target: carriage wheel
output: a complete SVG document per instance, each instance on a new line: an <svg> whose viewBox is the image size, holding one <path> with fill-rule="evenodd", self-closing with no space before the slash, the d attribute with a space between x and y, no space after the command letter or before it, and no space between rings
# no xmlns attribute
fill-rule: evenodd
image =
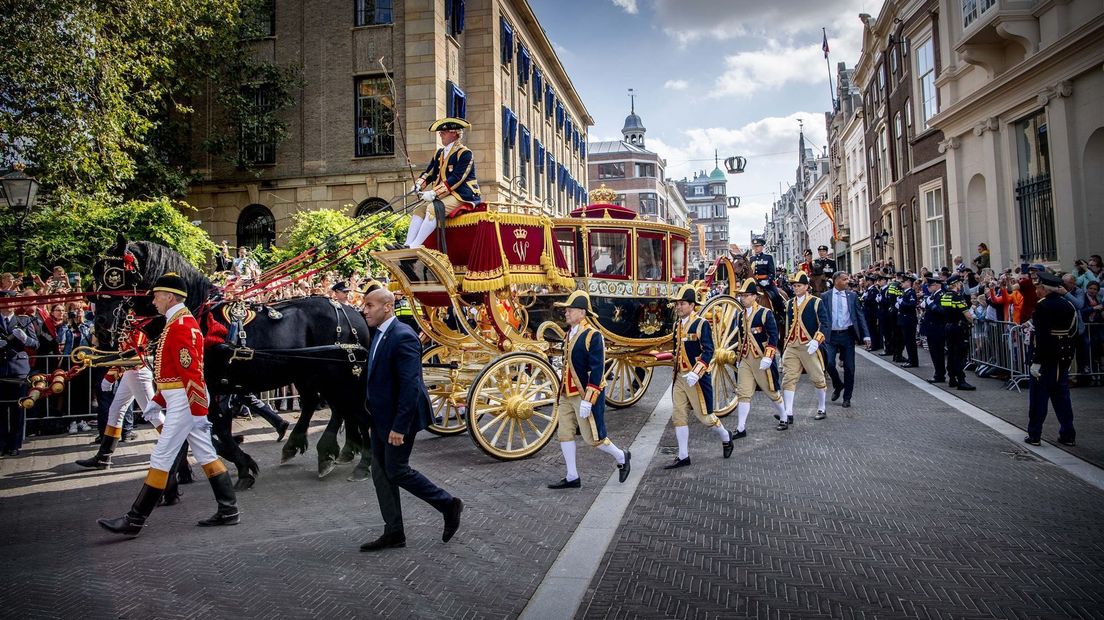
<svg viewBox="0 0 1104 620"><path fill-rule="evenodd" d="M606 384L606 389L605 393L606 403L615 408L623 408L631 406L638 402L646 392L650 384L653 372L653 367L642 367L634 366L630 361L619 358L611 358L606 360L605 374Z"/></svg>
<svg viewBox="0 0 1104 620"><path fill-rule="evenodd" d="M714 344L714 354L711 372L713 390L714 414L720 417L726 416L737 407L737 375L738 363L736 352L738 345L739 327L743 310L734 297L722 295L710 299L703 308L700 315L709 318Z"/></svg>
<svg viewBox="0 0 1104 620"><path fill-rule="evenodd" d="M467 426L465 413L460 409L464 404L462 400L466 394L461 387L456 385L455 374L444 368L428 368L423 371L423 379L430 397L434 422L426 429L437 435L456 435L464 432ZM450 357L448 348L440 345L432 347L422 354L422 363L439 364L457 360Z"/></svg>
<svg viewBox="0 0 1104 620"><path fill-rule="evenodd" d="M515 460L535 454L551 440L556 431L556 415L554 405L560 382L547 359L530 353L511 353L498 358L479 373L469 392L468 431L478 446L490 456L500 460Z"/></svg>

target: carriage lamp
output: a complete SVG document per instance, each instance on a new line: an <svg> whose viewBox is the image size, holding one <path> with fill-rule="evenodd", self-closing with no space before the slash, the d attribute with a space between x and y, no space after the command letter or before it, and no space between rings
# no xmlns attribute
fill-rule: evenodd
<svg viewBox="0 0 1104 620"><path fill-rule="evenodd" d="M741 156L736 156L732 157L726 158L725 162L727 171L730 174L738 174L744 172L746 165L746 159Z"/></svg>
<svg viewBox="0 0 1104 620"><path fill-rule="evenodd" d="M39 185L37 180L25 174L23 165L18 163L13 166L13 171L4 176L0 181L8 207L14 211L16 216L16 223L17 249L20 273L25 272L25 248L26 240L24 236L26 220L36 202Z"/></svg>
<svg viewBox="0 0 1104 620"><path fill-rule="evenodd" d="M732 196L727 199L727 207L731 209L739 208L740 204L740 198L737 196Z"/></svg>

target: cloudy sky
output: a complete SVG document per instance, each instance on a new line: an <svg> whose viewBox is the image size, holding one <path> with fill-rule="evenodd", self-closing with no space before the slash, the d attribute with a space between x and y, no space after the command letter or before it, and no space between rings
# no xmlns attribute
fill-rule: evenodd
<svg viewBox="0 0 1104 620"><path fill-rule="evenodd" d="M590 134L591 141L617 139L629 109L628 88L637 91L636 110L647 128L646 146L667 159L669 176L678 179L703 169L712 171L715 148L721 156L742 155L749 161L744 175L729 175L729 194L741 196L741 208L733 211L731 228L734 239L747 239L748 229L762 230L765 215L782 186L793 182L797 162L798 120L803 119L808 146L819 149L826 145L823 113L831 107L827 65L821 51L823 27L827 29L834 84L836 62L854 66L861 44L860 13L876 14L882 3L869 0L529 0L596 123Z"/></svg>

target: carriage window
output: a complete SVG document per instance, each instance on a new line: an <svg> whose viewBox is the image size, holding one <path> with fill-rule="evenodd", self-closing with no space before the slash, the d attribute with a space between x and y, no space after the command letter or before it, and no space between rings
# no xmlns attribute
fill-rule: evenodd
<svg viewBox="0 0 1104 620"><path fill-rule="evenodd" d="M661 280L664 276L664 263L665 237L660 234L639 233L637 241L637 276L639 280Z"/></svg>
<svg viewBox="0 0 1104 620"><path fill-rule="evenodd" d="M686 240L682 238L671 237L671 282L686 282Z"/></svg>
<svg viewBox="0 0 1104 620"><path fill-rule="evenodd" d="M566 262L568 269L572 275L579 275L576 266L576 256L575 233L574 229L554 229L554 236L557 244Z"/></svg>
<svg viewBox="0 0 1104 620"><path fill-rule="evenodd" d="M629 231L592 232L589 239L590 259L590 269L591 275L602 277L617 278L627 278L629 275L627 257L629 245L628 239Z"/></svg>

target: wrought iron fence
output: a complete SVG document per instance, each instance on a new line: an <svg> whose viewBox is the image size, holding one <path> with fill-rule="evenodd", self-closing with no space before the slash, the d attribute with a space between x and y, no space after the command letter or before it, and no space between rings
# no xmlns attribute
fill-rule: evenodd
<svg viewBox="0 0 1104 620"><path fill-rule="evenodd" d="M1027 262L1041 262L1058 260L1055 227L1055 218L1051 188L1051 179L1048 172L1037 176L1017 180L1015 190L1015 197L1018 204L1022 258Z"/></svg>

